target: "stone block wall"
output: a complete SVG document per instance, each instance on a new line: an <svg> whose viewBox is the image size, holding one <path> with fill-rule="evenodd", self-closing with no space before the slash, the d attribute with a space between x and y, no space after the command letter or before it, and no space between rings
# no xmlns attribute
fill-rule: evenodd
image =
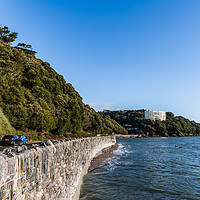
<svg viewBox="0 0 200 200"><path fill-rule="evenodd" d="M97 137L83 138L69 141L65 140L52 142L50 140L31 146L27 148L26 146L9 148L0 153L0 199L7 200L63 200L74 200L78 199L83 176L87 173L88 167L93 157L104 148L112 145L117 142L114 136L103 136L101 137Z"/></svg>

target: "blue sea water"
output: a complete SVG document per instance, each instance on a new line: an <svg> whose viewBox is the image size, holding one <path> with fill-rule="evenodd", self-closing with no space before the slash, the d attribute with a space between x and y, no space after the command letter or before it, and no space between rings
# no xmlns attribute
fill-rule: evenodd
<svg viewBox="0 0 200 200"><path fill-rule="evenodd" d="M139 199L143 200L156 200L160 199L173 200L193 200L200 199L200 137L172 137L168 138L140 138L118 139L119 147L114 153L118 154L114 157L109 159L108 164L86 175L82 187L80 199L83 200L135 200Z"/></svg>

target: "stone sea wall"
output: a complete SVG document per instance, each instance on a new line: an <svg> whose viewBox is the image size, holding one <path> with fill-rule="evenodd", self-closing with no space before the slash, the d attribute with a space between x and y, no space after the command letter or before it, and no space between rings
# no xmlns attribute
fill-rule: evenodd
<svg viewBox="0 0 200 200"><path fill-rule="evenodd" d="M103 149L116 143L116 138L113 136L103 136L101 137L96 137L84 138L67 141L68 140L55 141L53 142L49 140L41 143L32 145L28 147L24 146L20 147L7 148L2 152L0 152L0 199L7 200L63 200L78 200L83 177L87 172L90 163L93 157Z"/></svg>

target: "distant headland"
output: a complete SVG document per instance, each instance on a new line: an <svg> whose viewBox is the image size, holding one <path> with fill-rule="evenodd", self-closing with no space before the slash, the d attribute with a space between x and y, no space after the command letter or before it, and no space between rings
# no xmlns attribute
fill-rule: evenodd
<svg viewBox="0 0 200 200"><path fill-rule="evenodd" d="M172 112L156 111L146 111L143 109L139 110L125 110L113 111L105 110L101 113L105 116L109 116L113 119L115 120L127 130L129 134L134 135L138 135L144 137L158 137L181 136L199 136L200 134L200 124L196 123L195 121L191 121L181 116L175 116Z"/></svg>

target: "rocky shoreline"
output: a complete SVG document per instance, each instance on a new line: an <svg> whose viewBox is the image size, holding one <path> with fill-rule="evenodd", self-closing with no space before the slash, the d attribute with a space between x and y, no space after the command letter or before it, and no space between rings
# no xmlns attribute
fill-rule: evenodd
<svg viewBox="0 0 200 200"><path fill-rule="evenodd" d="M0 199L6 199L37 200L45 199L74 200L78 200L83 177L88 171L88 166L91 162L92 158L104 149L115 144L116 140L115 136L104 136L100 137L91 137L69 140L51 141L49 140L28 146L17 146L4 149L0 154Z"/></svg>
<svg viewBox="0 0 200 200"><path fill-rule="evenodd" d="M105 148L97 155L93 158L90 164L90 167L88 168L88 172L91 172L98 168L102 167L107 164L108 159L112 157L116 156L116 155L113 151L117 149L118 147L118 143L115 143L115 144L109 147Z"/></svg>
<svg viewBox="0 0 200 200"><path fill-rule="evenodd" d="M134 134L129 134L125 135L119 134L115 134L116 138L137 138L142 137L142 135Z"/></svg>

